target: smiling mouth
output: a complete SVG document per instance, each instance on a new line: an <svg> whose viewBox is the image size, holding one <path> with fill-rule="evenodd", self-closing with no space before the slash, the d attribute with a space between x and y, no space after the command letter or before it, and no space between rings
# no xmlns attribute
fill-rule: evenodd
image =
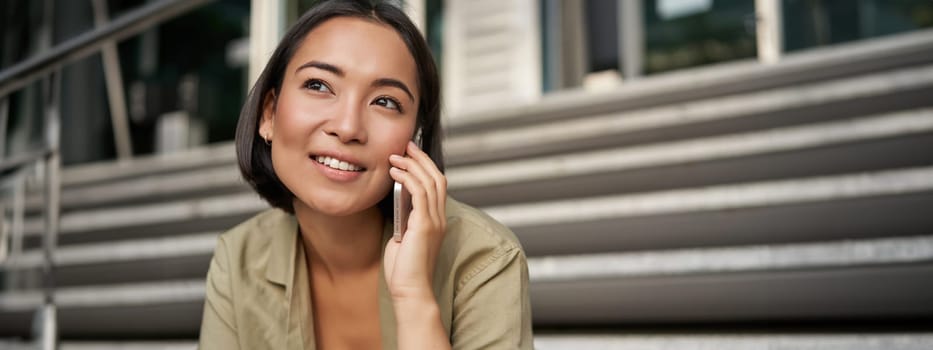
<svg viewBox="0 0 933 350"><path fill-rule="evenodd" d="M312 159L317 162L333 169L347 171L356 172L360 172L366 170L363 167L334 158L326 156L311 156Z"/></svg>

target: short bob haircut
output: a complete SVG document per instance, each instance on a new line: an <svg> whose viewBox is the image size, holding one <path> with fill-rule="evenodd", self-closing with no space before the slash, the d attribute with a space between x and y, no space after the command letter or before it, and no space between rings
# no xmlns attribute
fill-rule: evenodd
<svg viewBox="0 0 933 350"><path fill-rule="evenodd" d="M244 178L258 194L273 206L294 214L293 201L295 196L279 179L273 169L271 158L271 148L257 132L262 117L264 100L270 92L279 97L286 68L288 64L308 33L323 22L336 17L355 17L386 25L394 29L405 43L414 60L417 70L420 95L415 130L420 130L422 148L434 162L440 171L445 171L442 150L442 132L440 120L440 81L435 63L425 39L403 11L391 4L380 1L348 0L328 0L320 2L302 16L286 33L248 95L239 117L235 139L239 167ZM391 213L391 191L378 205L385 216Z"/></svg>

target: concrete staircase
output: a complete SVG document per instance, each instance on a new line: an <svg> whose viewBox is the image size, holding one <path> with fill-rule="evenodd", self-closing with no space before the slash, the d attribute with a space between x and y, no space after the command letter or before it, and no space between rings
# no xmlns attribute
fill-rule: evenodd
<svg viewBox="0 0 933 350"><path fill-rule="evenodd" d="M448 147L450 193L486 211L515 230L528 252L537 347L541 349L926 349L933 345L933 97L933 32L917 33L792 56L773 67L744 62L650 77L604 94L569 92L550 96L533 106L511 107L450 120ZM221 144L182 154L68 168L63 173L62 215L56 275L63 349L194 349L204 294L203 281L217 234L267 206L238 179L232 144ZM28 337L31 317L41 301L38 272L41 267L39 197L28 197L25 254L1 267L6 288L0 295L0 338ZM8 342L0 346L14 348L23 344Z"/></svg>

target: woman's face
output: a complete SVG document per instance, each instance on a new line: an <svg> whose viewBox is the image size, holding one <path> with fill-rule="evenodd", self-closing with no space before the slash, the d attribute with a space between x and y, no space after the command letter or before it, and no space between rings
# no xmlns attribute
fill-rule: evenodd
<svg viewBox="0 0 933 350"><path fill-rule="evenodd" d="M415 62L398 33L387 25L352 17L337 17L324 22L309 32L287 66L280 91L275 103L267 97L259 134L271 141L271 158L276 175L296 197L294 204L296 213L308 209L329 215L343 216L371 209L392 189L388 159L391 154L402 154L415 129L419 92Z"/></svg>

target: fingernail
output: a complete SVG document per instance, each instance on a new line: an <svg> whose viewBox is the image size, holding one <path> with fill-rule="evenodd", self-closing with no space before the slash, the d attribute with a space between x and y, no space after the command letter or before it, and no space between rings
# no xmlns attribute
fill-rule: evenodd
<svg viewBox="0 0 933 350"><path fill-rule="evenodd" d="M390 160L399 160L401 157L395 154L391 154L390 156Z"/></svg>

